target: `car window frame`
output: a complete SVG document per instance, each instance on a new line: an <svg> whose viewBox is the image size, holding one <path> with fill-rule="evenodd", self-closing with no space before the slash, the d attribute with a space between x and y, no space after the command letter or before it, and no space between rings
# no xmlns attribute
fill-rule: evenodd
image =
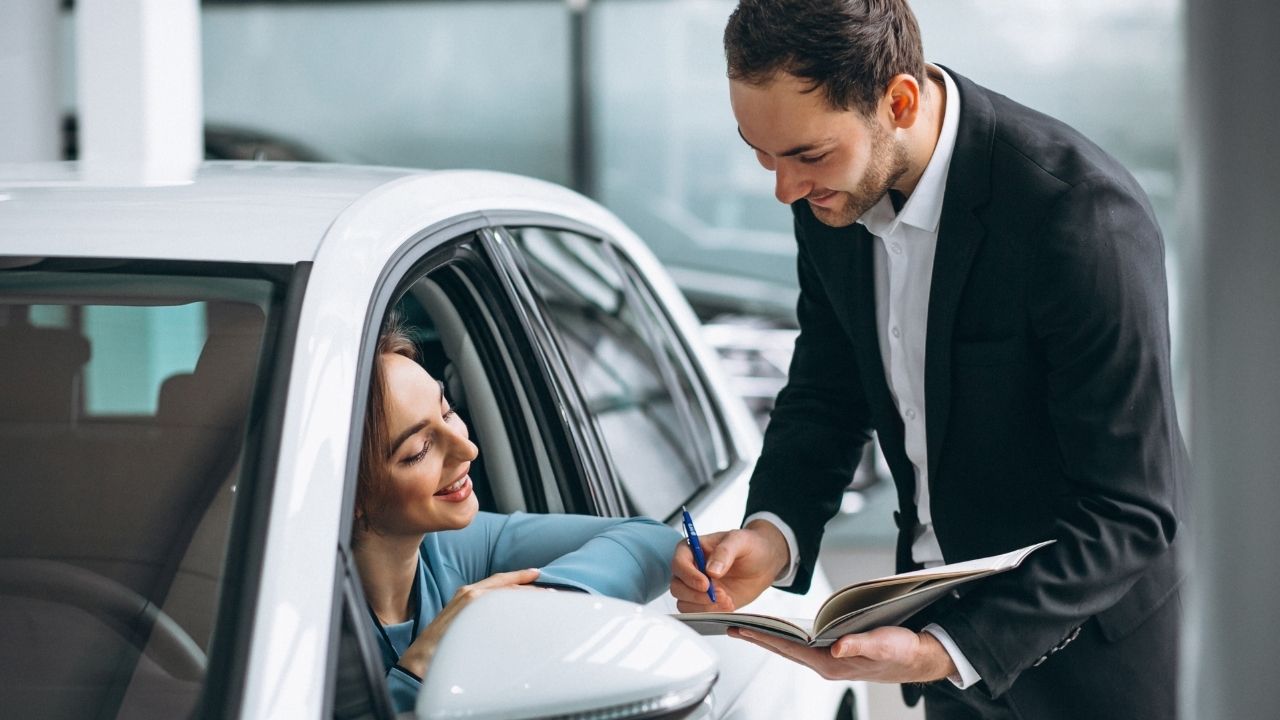
<svg viewBox="0 0 1280 720"><path fill-rule="evenodd" d="M377 335L386 312L416 283L450 268L458 268L479 298L445 290L461 314L485 364L484 370L498 394L513 382L521 381L529 394L527 401L539 421L543 445L551 458L567 511L602 515L598 494L588 492L598 471L576 462L584 456L583 435L568 425L563 412L555 413L571 395L566 391L565 376L546 353L545 320L523 302L517 274L511 272L509 251L494 236L490 220L482 213L470 213L430 226L411 237L388 259L371 293L365 315L356 375L337 549L339 568L334 584L325 683L325 716L333 716L344 605L364 598L351 553L354 502L367 391L371 376ZM381 692L390 708L385 678L372 633L362 622L354 628L365 673L377 676L374 692ZM542 486L526 460L520 462L521 486L530 500L530 486ZM493 344L505 342L518 377L494 366L501 351ZM514 409L522 401L509 399L502 411L508 432L521 414ZM533 494L532 511L545 510L548 501ZM583 491L572 498L564 497L565 489ZM501 303L501 309L478 307L483 303ZM381 698L372 707L384 708Z"/></svg>
<svg viewBox="0 0 1280 720"><path fill-rule="evenodd" d="M712 396L706 379L683 339L675 331L676 325L651 285L644 279L633 259L610 234L593 226L551 214L535 213L512 213L501 218L501 226L494 228L495 234L512 247L511 252L518 258L509 229L526 227L573 233L599 244L605 259L623 280L623 290L626 301L642 306L647 310L638 316L648 341L662 336L670 341L685 364L686 375L709 403L710 417L715 421L712 430L722 444L725 462L722 467L709 467L701 453L696 454L695 461L702 476L687 496L687 501L702 496L737 467L735 446L719 407L709 401ZM585 418L578 423L582 430L594 436L593 444L602 453L600 483L607 485L609 497L618 505L620 515L627 515L626 491L601 429L592 414L586 410L585 396L569 369L562 341L536 291L528 284L527 269L523 268L521 280L539 314L546 318L546 331L556 349L567 381L572 383L578 406L582 408ZM671 392L684 430L690 430L694 421L688 398L674 376L675 371L665 351L654 355L664 384ZM665 520L670 520L679 514L679 507L671 509ZM661 325L655 324L655 317L661 318Z"/></svg>
<svg viewBox="0 0 1280 720"><path fill-rule="evenodd" d="M675 352L679 361L679 368L689 380L698 404L709 423L709 430L713 438L716 461L708 472L708 481L704 486L713 484L732 470L740 458L721 407L716 403L703 367L696 357L659 295L624 249L614 244L613 251L624 270L624 274L653 318L657 319L659 326L656 330Z"/></svg>
<svg viewBox="0 0 1280 720"><path fill-rule="evenodd" d="M335 573L331 596L331 608L324 683L323 717L333 718L337 689L342 638L341 623L351 598L365 599L355 571L346 572L348 566L353 567L351 541L360 447L377 336L383 318L405 287L403 279L417 268L428 266L434 259L449 254L448 241L475 232L486 223L481 213L469 213L434 224L412 235L389 257L371 291L362 322L363 329L355 374L351 415L349 421L347 459L343 472L343 484L335 562L342 571ZM382 696L374 701L373 708L387 710L380 718L392 718L390 697L380 659L372 650L377 644L365 623L356 623L353 629L364 674L375 678L373 693Z"/></svg>
<svg viewBox="0 0 1280 720"><path fill-rule="evenodd" d="M506 222L495 222L483 235L501 275L501 279L511 301L520 315L520 321L535 340L533 354L555 396L554 401L560 412L560 419L571 436L577 450L575 457L581 462L579 481L587 501L578 508L565 503L565 510L603 517L622 517L626 516L624 500L615 490L611 475L612 471L607 449L573 377L572 368L564 354L553 325L535 291L529 284L522 256L514 249L514 241L505 228ZM561 495L574 492L575 488L561 486ZM537 215L542 217L568 221L553 215Z"/></svg>

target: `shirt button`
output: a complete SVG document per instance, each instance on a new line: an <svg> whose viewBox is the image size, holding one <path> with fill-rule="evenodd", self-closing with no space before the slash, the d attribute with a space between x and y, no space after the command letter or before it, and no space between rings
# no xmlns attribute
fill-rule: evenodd
<svg viewBox="0 0 1280 720"><path fill-rule="evenodd" d="M901 332L898 326L894 326L891 330L891 334L892 334L894 338L901 338Z"/></svg>
<svg viewBox="0 0 1280 720"><path fill-rule="evenodd" d="M908 408L905 413L907 418L910 420L915 420L917 415L915 409Z"/></svg>
<svg viewBox="0 0 1280 720"><path fill-rule="evenodd" d="M891 246L891 251L895 254L901 255L903 252L902 246L898 243L894 242Z"/></svg>

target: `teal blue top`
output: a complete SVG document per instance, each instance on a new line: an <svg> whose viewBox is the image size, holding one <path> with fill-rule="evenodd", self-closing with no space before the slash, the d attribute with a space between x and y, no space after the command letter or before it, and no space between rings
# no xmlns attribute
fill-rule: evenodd
<svg viewBox="0 0 1280 720"><path fill-rule="evenodd" d="M509 515L480 512L467 528L427 534L421 545L414 597L418 599L417 629L420 634L460 588L496 573L531 568L541 570L536 584L562 586L642 603L660 595L669 587L671 558L681 537L677 531L648 518L615 519L576 515L513 514ZM422 681L394 664L413 641L414 621L373 628L387 672L387 685L397 712L412 711Z"/></svg>

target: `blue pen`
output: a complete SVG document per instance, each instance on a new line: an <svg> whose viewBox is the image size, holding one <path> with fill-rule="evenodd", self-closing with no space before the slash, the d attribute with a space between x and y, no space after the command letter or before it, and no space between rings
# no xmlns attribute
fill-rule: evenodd
<svg viewBox="0 0 1280 720"><path fill-rule="evenodd" d="M690 515L686 507L682 506L684 531L686 535L687 542L693 554L699 570L706 576L706 564L704 554ZM707 593L713 603L717 601L714 589L710 576L708 575L709 586Z"/></svg>

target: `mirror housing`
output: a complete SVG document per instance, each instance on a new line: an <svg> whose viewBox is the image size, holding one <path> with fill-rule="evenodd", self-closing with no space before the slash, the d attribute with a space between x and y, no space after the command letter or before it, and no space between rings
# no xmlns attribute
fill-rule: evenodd
<svg viewBox="0 0 1280 720"><path fill-rule="evenodd" d="M488 592L466 607L451 624L433 657L415 707L419 720L494 719L528 720L534 718L571 717L577 720L621 720L625 718L685 717L699 708L716 681L718 670L715 653L697 634L669 616L648 612L640 605L610 598L573 592L514 589Z"/></svg>

